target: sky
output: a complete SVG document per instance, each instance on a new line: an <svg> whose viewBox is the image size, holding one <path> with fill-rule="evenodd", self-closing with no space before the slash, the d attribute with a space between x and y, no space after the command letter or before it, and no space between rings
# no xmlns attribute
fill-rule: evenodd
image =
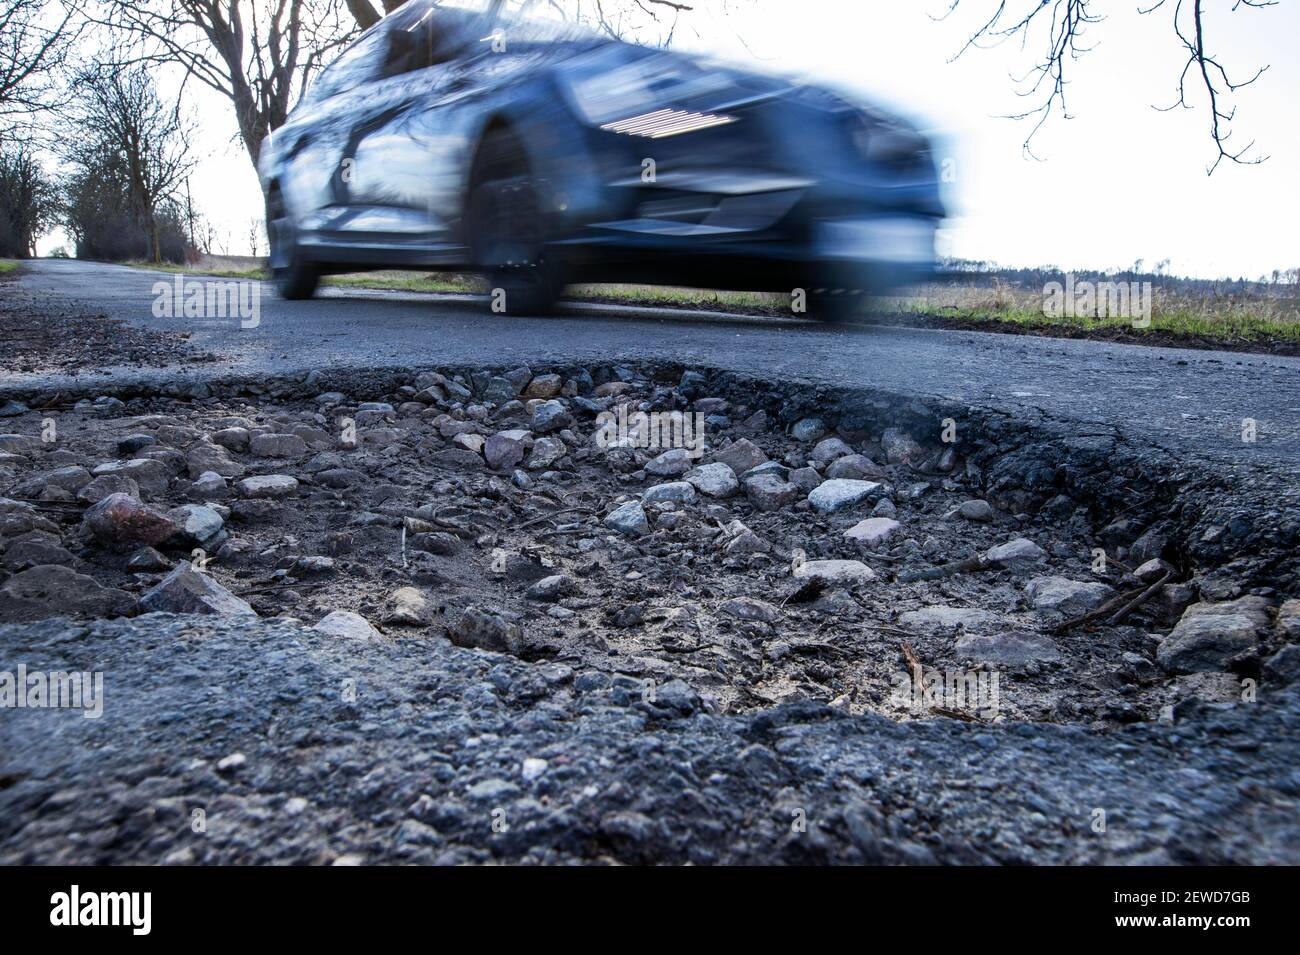
<svg viewBox="0 0 1300 955"><path fill-rule="evenodd" d="M1030 122L1003 118L1026 107L1013 78L1027 73L1039 50L1013 41L992 49L972 49L953 61L980 14L986 15L996 0L962 0L953 16L937 22L947 0L698 0L694 11L682 16L673 46L712 52L743 65L826 81L908 117L935 138L937 157L954 160L948 199L951 215L939 239L942 253L1012 266L1052 265L1077 270L1115 268L1170 259L1170 272L1203 278L1252 277L1300 265L1295 223L1300 222L1300 59L1292 50L1300 31L1300 2L1280 0L1276 7L1230 11L1235 0L1208 0L1205 24L1211 50L1237 80L1268 64L1261 80L1237 93L1233 143L1254 139L1266 162L1248 167L1223 162L1211 177L1205 173L1215 156L1203 92L1189 85L1194 110L1155 111L1175 101L1177 78L1186 58L1171 27L1172 9L1139 16L1137 0L1104 1L1106 19L1087 28L1089 51L1071 65L1067 92L1071 118L1052 117L1033 140L1039 162L1022 154ZM249 255L249 225L262 216L261 194L226 100L191 84L188 95L200 120L200 164L190 182L194 201L216 225L220 252ZM62 239L55 235L40 245L46 252ZM1010 0L1012 11L1033 2Z"/></svg>

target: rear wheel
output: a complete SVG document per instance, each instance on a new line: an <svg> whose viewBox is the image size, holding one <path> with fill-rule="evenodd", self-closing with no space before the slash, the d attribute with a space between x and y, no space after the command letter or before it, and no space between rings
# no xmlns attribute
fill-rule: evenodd
<svg viewBox="0 0 1300 955"><path fill-rule="evenodd" d="M266 218L269 243L269 261L272 278L281 297L291 300L312 298L319 282L320 274L305 258L298 242L296 228L280 194L275 192L268 197Z"/></svg>
<svg viewBox="0 0 1300 955"><path fill-rule="evenodd" d="M502 131L491 133L482 145L475 163L467 216L468 241L472 260L489 281L491 309L512 314L546 314L553 308L564 288L560 264L547 255L546 244L550 236L545 185L533 177L521 145L515 135Z"/></svg>

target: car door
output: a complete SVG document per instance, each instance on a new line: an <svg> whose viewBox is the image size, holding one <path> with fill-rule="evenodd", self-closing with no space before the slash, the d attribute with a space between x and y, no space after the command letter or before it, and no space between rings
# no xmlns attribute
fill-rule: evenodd
<svg viewBox="0 0 1300 955"><path fill-rule="evenodd" d="M338 219L338 228L349 244L435 253L451 247L451 227L444 204L433 202L436 183L449 177L449 165L456 145L448 140L456 135L444 109L449 96L457 87L460 74L458 58L465 40L463 25L454 15L430 6L392 14L380 76L368 85L365 109L355 117L340 159L349 172L345 182L346 214Z"/></svg>
<svg viewBox="0 0 1300 955"><path fill-rule="evenodd" d="M365 34L322 73L288 123L275 133L281 153L279 177L290 206L300 218L298 226L306 241L315 242L330 234L345 211L347 169L341 162L358 103L363 99L365 85L375 72L377 52L384 48L382 24Z"/></svg>

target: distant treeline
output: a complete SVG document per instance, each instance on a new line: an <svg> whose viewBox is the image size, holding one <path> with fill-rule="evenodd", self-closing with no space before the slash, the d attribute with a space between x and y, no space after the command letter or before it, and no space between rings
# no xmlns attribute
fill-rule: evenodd
<svg viewBox="0 0 1300 955"><path fill-rule="evenodd" d="M1147 268L1141 259L1130 268L1107 270L1067 269L1048 265L1029 268L1008 268L989 261L944 257L939 262L939 280L955 284L991 287L997 284L1026 289L1041 289L1049 282L1064 282L1067 273L1072 274L1076 282L1149 282L1167 291L1206 294L1281 294L1294 297L1300 290L1300 267L1276 270L1254 279L1242 277L1235 279L1201 279L1173 275L1168 272L1168 259Z"/></svg>

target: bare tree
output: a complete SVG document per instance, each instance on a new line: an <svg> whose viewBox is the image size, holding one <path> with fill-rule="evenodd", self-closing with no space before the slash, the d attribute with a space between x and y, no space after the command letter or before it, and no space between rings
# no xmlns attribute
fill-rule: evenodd
<svg viewBox="0 0 1300 955"><path fill-rule="evenodd" d="M76 31L73 8L54 5L47 0L0 0L0 131L9 126L22 123L25 118L54 104L57 87L57 72L66 60L70 41Z"/></svg>
<svg viewBox="0 0 1300 955"><path fill-rule="evenodd" d="M118 65L176 63L184 69L187 79L193 78L229 99L235 110L240 136L255 166L266 134L281 124L315 72L355 35L357 23L337 0L96 0L93 22L106 26L129 44L129 52L118 58ZM347 8L370 9L366 0L347 0Z"/></svg>
<svg viewBox="0 0 1300 955"><path fill-rule="evenodd" d="M35 241L56 223L59 208L56 188L29 149L20 148L0 152L0 256L24 258L35 255Z"/></svg>
<svg viewBox="0 0 1300 955"><path fill-rule="evenodd" d="M1032 156L1031 141L1055 110L1069 119L1067 103L1067 71L1080 56L1093 48L1084 41L1089 28L1105 19L1097 11L1100 0L1024 0L1018 5L1012 0L987 0L992 12L983 19L953 59L973 48L987 48L1015 38L1024 46L1035 44L1044 52L1027 74L1018 80L1017 95L1038 101L1033 107L1010 116L1015 119L1037 119L1023 143L1026 153ZM1232 80L1225 68L1208 49L1204 16L1204 0L1151 0L1150 5L1137 7L1140 15L1152 15L1162 10L1171 14L1172 31L1188 55L1177 83L1177 100L1168 107L1155 107L1163 112L1177 107L1194 108L1189 98L1193 86L1207 99L1210 116L1210 133L1217 155L1207 170L1211 175L1223 160L1241 164L1261 163L1267 156L1248 156L1254 145L1254 140L1239 149L1228 144L1236 108L1226 106L1224 99L1256 81L1269 67L1263 66L1247 79ZM1230 13L1246 8L1257 9L1277 5L1277 0L1231 0ZM950 0L948 9L939 19L945 19L960 7L962 0Z"/></svg>
<svg viewBox="0 0 1300 955"><path fill-rule="evenodd" d="M191 150L192 125L176 104L167 104L160 98L145 68L138 67L124 71L94 70L83 73L74 81L75 103L70 120L73 131L67 157L75 165L89 171L110 163L123 170L131 203L146 234L154 261L161 261L160 208L163 204L179 205L186 179L196 162Z"/></svg>

